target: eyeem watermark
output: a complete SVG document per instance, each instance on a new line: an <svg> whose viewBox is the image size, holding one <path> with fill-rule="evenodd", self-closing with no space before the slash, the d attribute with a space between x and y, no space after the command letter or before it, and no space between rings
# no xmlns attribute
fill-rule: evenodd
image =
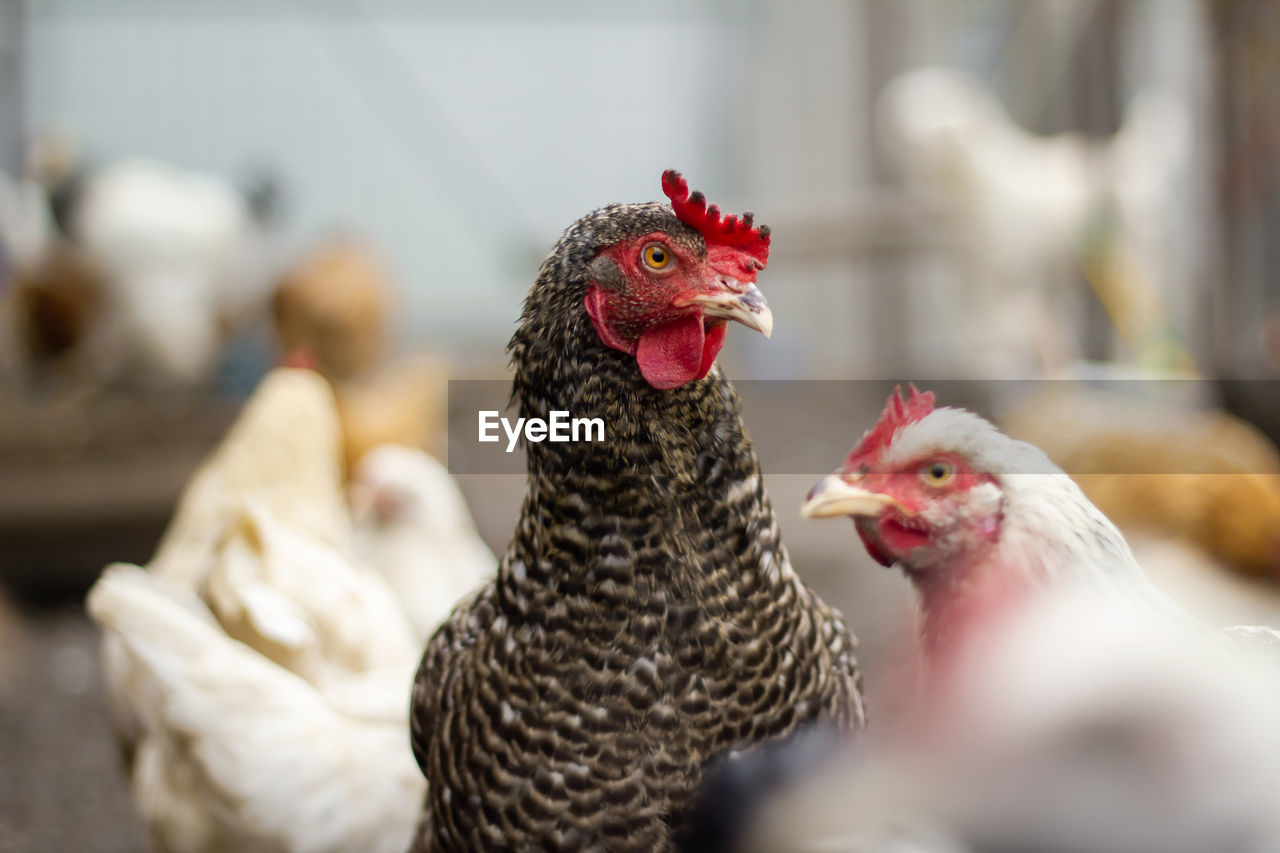
<svg viewBox="0 0 1280 853"><path fill-rule="evenodd" d="M1044 438L1047 429L1064 441L1083 442L1070 423L1096 424L1117 435L1122 427L1132 446L1154 443L1179 430L1194 435L1216 432L1202 410L1225 400L1280 444L1280 379L1006 380L936 380L920 376L883 380L734 380L741 418L749 431L762 467L770 475L800 475L811 480L831 472L878 417L895 385L913 378L919 388L937 394L937 405L963 407L994 421L1013 436L1039 445L1071 475L1168 473L1267 473L1274 470L1254 455L1120 452L1054 454L1055 446ZM549 442L575 441L573 415L539 410L546 427L519 420L519 404L510 401L511 379L450 379L447 454L452 474L526 476L525 448L536 446L545 452L558 446ZM605 409L569 409L578 416L600 414L604 421L579 422L576 439L590 442L568 448L601 449L620 439L622 426L611 421ZM519 441L531 429L528 446Z"/></svg>
<svg viewBox="0 0 1280 853"><path fill-rule="evenodd" d="M506 434L508 440L506 452L513 453L522 432L527 441L537 443L547 440L553 442L603 441L605 437L604 422L602 418L573 418L568 411L557 410L550 412L550 419L518 417L514 424L495 410L483 410L478 412L478 441L484 443L500 442L498 431L499 425Z"/></svg>

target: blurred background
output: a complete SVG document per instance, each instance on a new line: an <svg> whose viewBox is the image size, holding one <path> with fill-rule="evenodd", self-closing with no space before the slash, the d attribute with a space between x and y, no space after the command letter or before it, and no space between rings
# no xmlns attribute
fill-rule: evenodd
<svg viewBox="0 0 1280 853"><path fill-rule="evenodd" d="M958 398L1041 445L1071 472L1096 476L1091 494L1122 525L1180 553L1168 583L1224 624L1280 615L1280 454L1280 242L1280 10L1269 0L658 0L640 5L574 0L291 2L284 0L0 0L0 602L0 849L141 849L103 709L94 629L81 610L82 594L107 561L148 561L185 482L268 370L281 363L317 369L335 388L348 471L370 447L393 441L447 454L448 417L475 411L448 399L449 380L504 378L504 348L540 260L565 225L604 203L658 198L660 171L675 166L728 210L754 209L776 234L763 288L778 321L772 340L732 333L721 360L730 376L747 380L963 380ZM899 578L870 564L845 526L802 523L792 513L819 470L796 469L762 440L761 456L798 570L850 616L871 661L892 642L908 600ZM795 417L841 394L848 445L873 421L885 394L881 383L798 383L784 407L750 395L744 416L754 432L786 435ZM485 540L501 554L518 510L522 476L471 473L458 477ZM1117 481L1116 460L1150 457Z"/></svg>

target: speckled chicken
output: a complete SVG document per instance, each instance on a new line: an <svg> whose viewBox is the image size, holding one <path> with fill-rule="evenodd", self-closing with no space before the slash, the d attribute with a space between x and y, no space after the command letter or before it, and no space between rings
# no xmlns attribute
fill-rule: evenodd
<svg viewBox="0 0 1280 853"><path fill-rule="evenodd" d="M820 601L792 571L732 387L714 363L731 320L768 335L773 319L754 281L767 260L769 233L748 215L724 217L672 171L662 185L672 204L610 205L572 224L545 260L509 349L515 366L514 397L521 416L546 418L552 410L605 420L606 441L527 444L528 484L523 510L495 580L458 609L430 640L416 679L411 721L415 754L429 782L426 806L415 850L509 849L647 851L668 849L707 761L773 739L820 718L850 729L864 720L852 639L838 614Z"/></svg>

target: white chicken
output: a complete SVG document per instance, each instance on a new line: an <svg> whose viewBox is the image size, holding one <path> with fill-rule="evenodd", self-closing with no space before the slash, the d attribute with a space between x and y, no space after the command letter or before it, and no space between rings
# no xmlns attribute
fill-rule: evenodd
<svg viewBox="0 0 1280 853"><path fill-rule="evenodd" d="M882 149L909 184L934 196L941 203L944 220L958 243L971 291L966 291L972 347L983 375L1034 375L1041 370L1059 371L1079 356L1077 345L1063 334L1064 317L1081 316L1080 265L1089 266L1099 293L1135 349L1154 350L1172 340L1169 323L1190 318L1165 318L1161 311L1170 306L1193 306L1186 282L1194 277L1182 252L1189 251L1182 217L1187 204L1173 204L1189 155L1191 135L1185 109L1171 98L1150 93L1135 99L1117 136L1095 142L1075 134L1039 136L1017 127L986 85L958 69L926 67L906 73L889 84L879 100L876 120Z"/></svg>
<svg viewBox="0 0 1280 853"><path fill-rule="evenodd" d="M362 561L380 571L398 595L421 641L427 639L460 599L489 579L496 569L496 557L480 537L460 488L442 463L418 449L387 444L366 453L354 474L350 490L355 527L355 551Z"/></svg>
<svg viewBox="0 0 1280 853"><path fill-rule="evenodd" d="M1096 853L1188 853L1211 850L1263 853L1280 848L1280 814L1274 807L1274 792L1280 783L1280 734L1273 722L1280 709L1280 682L1270 650L1218 644L1211 634L1137 612L1090 589L1067 589L1006 620L992 623L956 665L953 677L916 705L916 713L886 719L878 734L843 756L829 748L802 775L766 802L721 800L717 805L745 823L724 851L782 850L863 853L993 853L1018 850L1089 851ZM734 772L771 773L788 755L752 757Z"/></svg>
<svg viewBox="0 0 1280 853"><path fill-rule="evenodd" d="M260 257L255 225L246 200L220 180L148 160L125 160L86 174L68 225L72 237L104 272L109 301L84 346L101 380L124 380L161 385L192 384L208 377L217 364L225 328L252 311L265 312L269 285Z"/></svg>
<svg viewBox="0 0 1280 853"><path fill-rule="evenodd" d="M398 853L406 848L425 785L409 750L404 709L408 706L410 669L366 676L322 690L229 637L199 599L139 568L119 564L108 569L89 595L89 613L120 643L130 671L129 695L145 732L132 751L132 793L156 850L180 853L211 851L372 851Z"/></svg>
<svg viewBox="0 0 1280 853"><path fill-rule="evenodd" d="M289 529L260 507L249 503L231 526L200 593L228 635L315 684L322 685L386 667L403 673L411 671L421 653L421 638L416 638L397 594L377 572L358 563L332 545Z"/></svg>
<svg viewBox="0 0 1280 853"><path fill-rule="evenodd" d="M342 489L341 432L330 387L322 377L308 370L278 369L265 377L218 448L191 478L148 568L175 580L191 590L203 583L217 548L246 501L255 501L286 527L347 552L351 546L351 523Z"/></svg>
<svg viewBox="0 0 1280 853"><path fill-rule="evenodd" d="M1280 670L1276 668L1277 631L1259 626L1219 632L1193 619L1147 581L1122 536L1038 448L1009 438L971 412L934 407L933 395L912 389L905 398L896 389L875 427L866 432L838 470L812 490L803 511L810 516L852 517L865 549L880 563L900 567L917 593L922 654L906 665L918 677L900 679L895 710L828 776L814 770L834 750L805 745L725 763L726 789L711 787L699 812L711 832L733 829L728 849L946 853L1039 850L1123 853L1218 850L1265 851L1280 849L1280 821L1272 794L1280 777ZM741 781L782 775L784 792L764 808ZM780 786L757 786L766 797Z"/></svg>
<svg viewBox="0 0 1280 853"><path fill-rule="evenodd" d="M172 853L224 850L281 851L403 850L408 844L425 786L410 753L406 707L420 648L406 614L381 576L350 558L350 521L342 493L341 441L332 394L323 378L309 371L281 369L269 375L221 446L195 475L148 571L124 564L110 567L89 594L89 612L104 630L103 653L109 707L129 766L134 801L157 850Z"/></svg>
<svg viewBox="0 0 1280 853"><path fill-rule="evenodd" d="M15 179L0 171L0 380L15 386L27 373L31 359L24 341L24 327L28 321L15 288L19 273L39 265L52 243L55 229L46 194L36 181L25 178Z"/></svg>

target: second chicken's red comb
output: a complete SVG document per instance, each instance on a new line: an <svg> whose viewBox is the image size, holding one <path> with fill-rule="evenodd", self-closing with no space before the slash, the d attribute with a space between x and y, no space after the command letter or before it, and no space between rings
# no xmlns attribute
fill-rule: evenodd
<svg viewBox="0 0 1280 853"><path fill-rule="evenodd" d="M664 193L671 201L675 214L679 220L699 231L709 246L726 246L743 251L758 263L758 269L764 269L768 259L770 240L770 229L766 225L755 226L752 212L746 212L740 217L733 215L724 216L715 204L708 205L705 195L699 191L690 192L688 184L680 172L670 168L662 174L662 185Z"/></svg>
<svg viewBox="0 0 1280 853"><path fill-rule="evenodd" d="M933 392L920 392L914 385L908 383L908 395L904 398L900 385L896 386L889 397L877 423L866 432L847 457L845 463L845 472L851 471L867 458L873 456L886 448L892 441L897 432L910 424L920 421L934 410L936 397Z"/></svg>

